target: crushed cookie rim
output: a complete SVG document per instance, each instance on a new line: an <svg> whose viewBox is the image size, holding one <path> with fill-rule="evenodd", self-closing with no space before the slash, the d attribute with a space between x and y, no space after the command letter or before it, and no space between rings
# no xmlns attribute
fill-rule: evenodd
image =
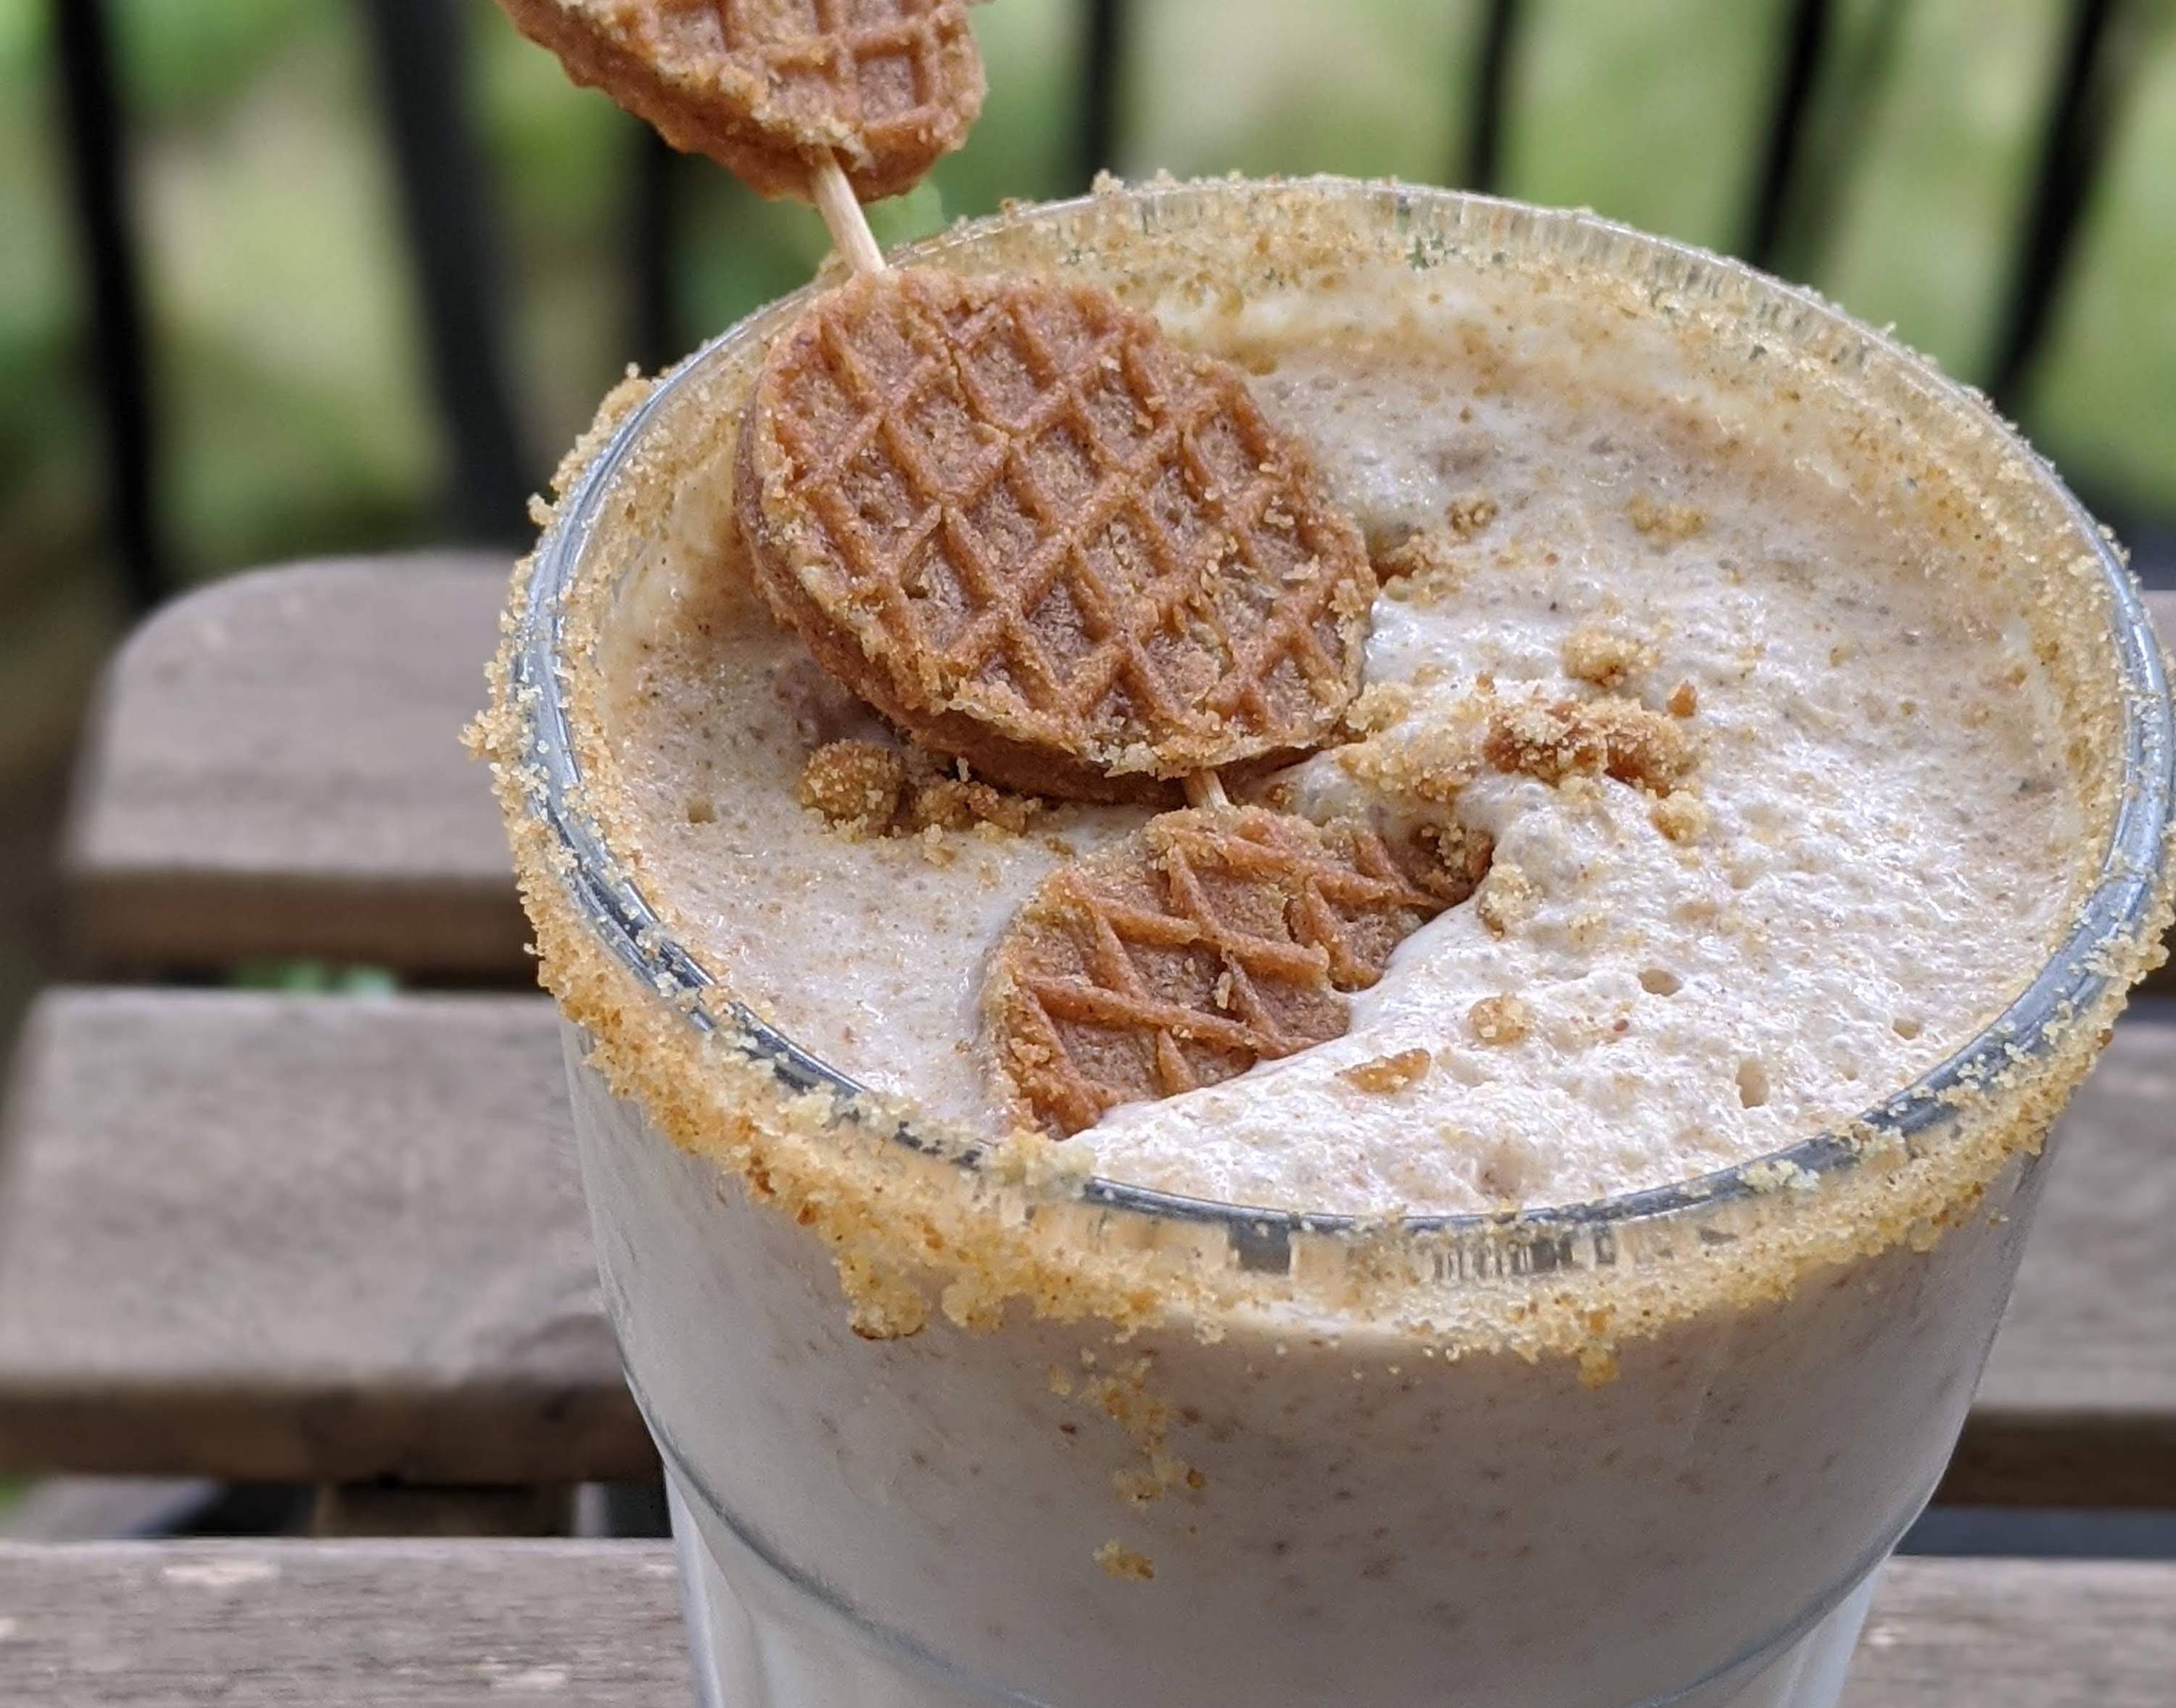
<svg viewBox="0 0 2176 1708"><path fill-rule="evenodd" d="M1175 1194L1091 1174L1078 1187L1083 1200L1105 1209L1225 1229L1244 1268L1283 1267L1293 1235L1484 1235L1513 1230L1541 1243L1714 1208L1770 1193L1780 1172L1816 1178L1848 1171L1883 1140L1910 1142L1951 1113L1952 1105L2054 1047L2075 1019L2119 996L2136 976L2135 958L2108 953L2140 935L2164 889L2176 788L2176 721L2161 646L2135 582L2112 541L2047 461L1972 388L1943 375L1918 353L1800 288L1723 256L1580 211L1543 209L1493 196L1327 176L1239 182L1242 191L1307 189L1359 204L1379 203L1402 229L1417 203L1575 232L1676 267L1675 291L1749 286L1774 306L1851 335L1941 405L1993 431L2087 545L2107 599L2121 715L2121 784L2106 846L2069 931L2030 983L1997 1017L1951 1056L1842 1127L1687 1180L1569 1204L1389 1217L1238 1204ZM822 279L727 327L661 376L585 467L542 537L512 622L509 682L520 723L520 755L538 781L526 802L563 853L558 873L585 923L635 977L703 1033L719 1036L770 1073L783 1094L826 1096L846 1115L911 1150L979 1171L991 1151L937 1141L873 1108L876 1095L760 1019L674 940L579 802L583 782L560 666L566 601L619 474L681 387L756 318L815 294ZM1112 191L960 223L901 252L901 260L932 259L989 230L1083 216ZM1144 231L1156 212L1233 187L1160 180L1115 193L1137 204Z"/></svg>

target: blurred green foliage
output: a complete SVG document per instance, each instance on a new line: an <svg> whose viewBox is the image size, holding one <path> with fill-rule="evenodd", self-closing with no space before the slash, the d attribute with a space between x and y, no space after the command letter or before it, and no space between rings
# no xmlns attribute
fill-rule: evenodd
<svg viewBox="0 0 2176 1708"><path fill-rule="evenodd" d="M106 0L119 49L155 356L164 521L179 570L193 578L294 555L398 548L437 540L446 458L431 401L363 24L371 0ZM0 1045L53 950L48 851L89 682L124 621L101 524L102 465L46 31L52 0L0 0ZM1776 263L1972 378L1986 369L2070 0L1834 0L1831 46L1809 112L1801 187ZM1123 174L1326 171L1457 181L1482 0L1134 0L1114 165ZM1727 251L1742 243L1791 0L1525 0L1509 98L1501 187ZM624 366L632 346L628 199L641 133L599 94L576 89L486 0L441 0L460 15L505 267L506 331L523 435L539 480ZM2026 427L2092 502L2168 525L2176 505L2176 0L2124 0L2119 64L2130 90L2025 412ZM917 194L871 212L888 241L1020 199L1074 193L1084 0L997 0L975 14L991 90L971 140ZM690 342L806 279L827 243L808 209L759 201L706 162L688 161L676 180L683 204L674 307ZM250 973L277 988L354 991L381 983L370 972L280 963Z"/></svg>
<svg viewBox="0 0 2176 1708"><path fill-rule="evenodd" d="M429 540L442 454L417 349L407 273L356 7L323 0L110 0L123 62L156 335L170 523L184 565L199 575L296 552L392 547ZM1809 130L1808 190L1783 264L1970 378L1984 363L2064 18L2059 0L1845 0ZM1478 0L1417 7L1401 0L1167 0L1138 5L1122 101L1123 171L1337 171L1442 181L1456 174ZM1505 188L1727 249L1741 239L1783 18L1782 0L1531 0L1519 46L1505 150ZM509 324L525 435L541 470L624 363L628 343L626 197L638 139L633 124L518 36L486 0L447 0L465 8L509 276ZM2134 52L2137 83L2030 408L2030 425L2088 491L2141 514L2176 509L2176 6L2149 0ZM52 133L44 0L0 1L0 616L98 563L96 425L83 391L79 297ZM875 214L889 238L1020 198L1069 192L1081 18L1075 0L1003 0L976 13L992 92L971 142L913 197ZM690 165L676 304L692 336L804 280L825 242L807 209L758 202L722 174Z"/></svg>
<svg viewBox="0 0 2176 1708"><path fill-rule="evenodd" d="M313 960L272 960L245 961L233 968L226 982L234 987L286 993L371 997L392 995L400 988L398 976L389 969L367 966L341 966Z"/></svg>

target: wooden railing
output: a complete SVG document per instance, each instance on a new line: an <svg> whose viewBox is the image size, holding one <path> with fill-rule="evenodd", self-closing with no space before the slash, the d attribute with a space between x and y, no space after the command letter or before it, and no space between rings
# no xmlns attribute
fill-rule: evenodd
<svg viewBox="0 0 2176 1708"><path fill-rule="evenodd" d="M505 282L482 156L474 130L460 7L484 0L358 0L373 55L388 147L395 174L435 404L449 450L447 529L462 540L510 543L526 532L522 502L544 466L520 441L499 312ZM119 98L105 0L51 0L62 119L104 429L106 508L112 550L133 603L147 608L172 588L174 550L166 529L158 403L143 310L142 261L132 212L128 117ZM2018 414L2048 340L2087 204L2102 178L2117 119L2132 91L2146 0L2074 0L2046 79L2033 181L2007 257L1991 354L1979 380L2005 413ZM1768 95L1756 119L1758 159L1737 248L1748 261L1790 269L1828 219L1818 177L1837 161L1812 162L1809 144L1825 82L1853 74L1838 62L1834 0L1780 0ZM634 359L652 368L682 352L690 335L675 314L672 284L682 227L676 157L646 132L628 157L628 340ZM1455 74L1467 79L1469 122L1446 179L1485 191L1500 187L1510 101L1528 9L1517 0L1480 0ZM1125 155L1118 122L1134 8L1124 0L1076 0L1082 90L1070 160L1079 185ZM1895 30L1907 0L1881 0L1869 28Z"/></svg>

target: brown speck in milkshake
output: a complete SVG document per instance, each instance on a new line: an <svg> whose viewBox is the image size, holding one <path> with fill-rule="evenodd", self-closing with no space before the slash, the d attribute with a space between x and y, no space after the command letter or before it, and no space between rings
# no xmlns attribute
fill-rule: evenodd
<svg viewBox="0 0 2176 1708"><path fill-rule="evenodd" d="M1529 1006L1516 995L1506 994L1480 998L1471 1007L1467 1017L1468 1030L1476 1041L1488 1045L1507 1046L1522 1042L1531 1032L1534 1018Z"/></svg>
<svg viewBox="0 0 2176 1708"><path fill-rule="evenodd" d="M810 754L799 783L798 797L802 805L819 813L830 826L851 837L885 833L897 813L908 776L905 756L896 750L865 740L840 740L821 746Z"/></svg>
<svg viewBox="0 0 2176 1708"><path fill-rule="evenodd" d="M1694 538L1706 530L1707 519L1701 509L1687 503L1661 502L1645 493L1635 494L1627 505L1627 514L1635 529L1656 544L1666 545L1678 543Z"/></svg>
<svg viewBox="0 0 2176 1708"><path fill-rule="evenodd" d="M1690 740L1672 721L1633 702L1613 697L1592 701L1518 702L1504 707L1493 716L1482 748L1488 764L1501 772L1528 775L1558 786L1572 777L1604 772L1618 781L1658 794L1666 793L1691 771L1695 758Z"/></svg>
<svg viewBox="0 0 2176 1708"><path fill-rule="evenodd" d="M1491 495L1475 492L1452 501L1446 508L1444 514L1445 525L1454 536L1460 541L1470 540L1490 527L1499 514L1499 503Z"/></svg>
<svg viewBox="0 0 2176 1708"><path fill-rule="evenodd" d="M1707 830L1711 818L1705 804L1689 791L1680 789L1656 800L1650 815L1657 830L1670 841L1687 844L1698 840Z"/></svg>
<svg viewBox="0 0 2176 1708"><path fill-rule="evenodd" d="M941 761L917 747L901 750L862 739L828 742L809 755L797 792L802 804L819 813L830 825L852 840L877 835L920 836L933 848L943 833L988 825L1013 835L1023 834L1043 808L1043 802L975 780L963 761Z"/></svg>
<svg viewBox="0 0 2176 1708"><path fill-rule="evenodd" d="M1493 864L1488 876L1476 893L1474 906L1485 927L1500 937L1531 917L1542 900L1540 889L1520 868L1504 861Z"/></svg>
<svg viewBox="0 0 2176 1708"><path fill-rule="evenodd" d="M1337 1078L1357 1089L1371 1094L1387 1095L1408 1089L1427 1075L1433 1058L1426 1048L1413 1048L1360 1063L1340 1071Z"/></svg>
<svg viewBox="0 0 2176 1708"><path fill-rule="evenodd" d="M1659 658L1658 650L1651 644L1621 630L1589 625L1574 630L1565 637L1560 651L1565 672L1574 678L1610 690L1623 688L1633 676L1652 667Z"/></svg>

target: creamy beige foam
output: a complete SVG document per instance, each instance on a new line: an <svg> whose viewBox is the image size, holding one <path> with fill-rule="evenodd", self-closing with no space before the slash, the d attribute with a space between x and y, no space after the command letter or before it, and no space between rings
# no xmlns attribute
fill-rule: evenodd
<svg viewBox="0 0 2176 1708"><path fill-rule="evenodd" d="M1036 840L846 844L786 801L800 753L825 737L870 731L734 585L719 476L770 310L692 364L578 483L641 388L617 394L559 482L569 498L516 606L478 746L491 755L545 975L569 1020L575 1125L604 1291L633 1380L694 1510L691 1606L724 1700L961 1708L1025 1699L1079 1708L1491 1708L1505 1701L1825 1708L1877 1559L1939 1474L2015 1271L2042 1143L2168 920L2168 878L2086 952L2111 982L1928 1107L1900 1086L2021 978L2046 922L2075 907L2109 838L2136 700L2113 668L2105 567L2085 524L1994 419L1863 332L1736 271L1580 219L1435 193L1322 182L1150 187L951 233L925 257L1092 278L1189 337L1254 360L1379 536L1486 489L1499 514L1455 559L1453 599L1383 607L1379 664L1454 627L1455 656L1396 718L1374 702L1375 776L1394 777L1412 729L1493 669L1499 694L1564 693L1563 647L1581 621L1641 631L1658 655L1624 691L1660 704L1695 677L1705 840L1649 841L1652 804L1602 784L1584 800L1478 780L1450 808L1495 825L1539 898L1484 941L1452 915L1420 938L1361 1018L1379 1030L1425 960L1447 1031L1470 1025L1458 980L1520 981L1536 1017L1527 1043L1472 1053L1504 1095L1539 1107L1552 1066L1580 1090L1571 1166L1599 1170L1592 1134L1635 1129L1639 1169L1695 1167L1653 1129L1604 1120L1599 1075L1631 1042L1553 1041L1548 1016L1623 971L1655 1096L1693 1096L1717 1122L1822 1121L1880 1098L1924 1119L1911 1136L1859 1124L1819 1172L1759 1164L1696 1201L1612 1221L1492 1217L1441 1229L1240 1225L1113 1205L1025 1144L959 1167L955 1148L897 1144L891 1107L804 1093L684 1011L717 1002L623 957L568 877L619 878L563 831L590 814L675 934L797 1036L857 1073L988 1129L971 1031L979 944L1054 853ZM1775 998L1780 954L1721 920L1678 960L1650 958L1679 893L1743 910L1791 901L1794 1013ZM1475 1103L1453 1032L1415 1090L1355 1106L1384 1138ZM2066 794L2037 788L2043 677L1954 614L2003 611L2029 631L2062 721ZM2018 889L1995 962L1938 916ZM580 781L554 799L545 680L558 671ZM1699 1002L1743 1028L1695 1091L1698 1036L1673 1030ZM1135 1119L1183 1153L1191 1099L1096 1134L1113 1156ZM1767 1047L1765 1101L1741 1096L1740 1053L1775 1027L1807 1058ZM1891 748L1908 719L1951 760L1917 781ZM1841 628L1885 649L1887 672L1819 650ZM1123 819L1061 813L1042 827L1084 848ZM2075 804L2076 844L2037 870L2032 846ZM1291 781L1309 801L1348 786L1341 759ZM1314 1134L1287 1133L1280 1155L1329 1176ZM1383 334L1388 366L1331 331Z"/></svg>
<svg viewBox="0 0 2176 1708"><path fill-rule="evenodd" d="M2024 986L2066 916L2078 820L2026 637L1987 618L1950 554L1773 443L1662 400L1616 397L1567 351L1517 347L1470 301L1368 334L1324 302L1267 302L1173 329L1243 356L1266 407L1304 440L1379 546L1433 529L1442 541L1428 569L1390 581L1375 607L1365 742L1318 755L1270 782L1311 816L1363 811L1399 828L1448 818L1494 836L1497 862L1482 891L1407 941L1341 1039L1193 1094L1117 1110L1084 1137L1101 1173L1196 1196L1323 1210L1439 1211L1580 1199L1689 1177L1771 1151L1856 1112L1950 1054ZM614 626L615 736L632 812L621 835L679 940L787 1034L859 1080L993 1135L1009 1124L980 1042L978 1001L987 950L1020 900L1053 867L1141 821L1139 809L1059 808L1025 838L993 830L851 840L796 802L797 777L814 747L846 735L888 740L880 725L772 623L729 550L661 558ZM1410 775L1432 755L1472 748L1489 707L1612 693L1660 710L1675 700L1700 759L1687 791L1670 802L1608 777L1561 786L1483 769L1448 802L1415 796ZM1476 1034L1475 1004L1515 996L1525 1036L1493 1043ZM1363 1090L1368 1063L1426 1050L1427 1071L1395 1091ZM1569 673L1597 645L1629 655L1629 672L1608 691ZM689 538L715 533L697 503Z"/></svg>

